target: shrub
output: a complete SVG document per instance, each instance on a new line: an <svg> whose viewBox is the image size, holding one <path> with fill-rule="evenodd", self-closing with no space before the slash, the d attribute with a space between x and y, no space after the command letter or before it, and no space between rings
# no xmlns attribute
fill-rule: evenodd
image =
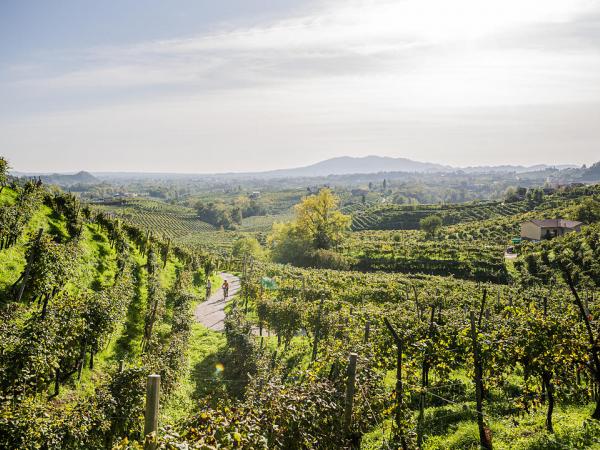
<svg viewBox="0 0 600 450"><path fill-rule="evenodd" d="M420 220L420 226L423 231L430 237L434 236L439 228L441 227L443 222L441 217L436 215L431 215L433 216L428 216Z"/></svg>
<svg viewBox="0 0 600 450"><path fill-rule="evenodd" d="M317 268L325 269L348 270L351 265L350 259L332 250L318 249L309 253L308 258L308 265Z"/></svg>

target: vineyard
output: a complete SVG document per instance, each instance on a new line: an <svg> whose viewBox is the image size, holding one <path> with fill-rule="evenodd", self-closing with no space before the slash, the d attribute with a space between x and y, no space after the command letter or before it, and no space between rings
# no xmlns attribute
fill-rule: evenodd
<svg viewBox="0 0 600 450"><path fill-rule="evenodd" d="M239 230L249 232L269 232L275 222L284 222L288 221L292 217L291 213L283 213L277 215L255 216L249 217L243 219L242 224Z"/></svg>
<svg viewBox="0 0 600 450"><path fill-rule="evenodd" d="M501 219L505 217L515 216L531 211L537 212L558 207L583 195L593 195L594 187L590 193L585 189L577 191L560 193L548 196L543 201L525 200L510 203L500 202L480 202L457 204L431 205L400 205L388 204L372 205L368 204L349 207L344 212L353 215L352 229L356 231L365 230L408 230L419 229L420 220L431 215L437 215L441 217L445 226L471 222L479 222L491 219Z"/></svg>
<svg viewBox="0 0 600 450"><path fill-rule="evenodd" d="M0 448L97 449L183 448L308 449L537 449L598 448L600 444L600 265L600 223L588 223L581 232L539 243L524 243L509 271L505 265L504 248L522 220L534 217L572 216L581 212L582 201L598 202L598 187L548 197L536 205L488 203L416 207L352 206L353 221L370 211L383 224L407 229L353 231L332 251L351 262L351 270L333 270L278 264L268 259L269 228L275 218L289 220L287 215L252 217L238 231L220 231L192 219L190 208L146 200L130 200L113 205L84 205L74 196L47 188L39 182L15 180L0 193ZM240 277L242 291L225 305L225 332L211 331L194 321L193 310L203 299L207 279L217 288L221 269ZM442 215L445 224L433 237L415 229L421 215ZM262 254L232 253L241 239L255 238ZM147 405L156 393L158 415ZM150 390L151 380L159 380L160 392Z"/></svg>
<svg viewBox="0 0 600 450"><path fill-rule="evenodd" d="M369 231L355 232L341 250L345 254L356 260L354 267L359 270L432 274L485 281L506 282L507 276L504 266L504 243L506 239L495 242L491 240L474 240L446 238L434 239L427 239L422 231L410 230L402 233L383 231Z"/></svg>
<svg viewBox="0 0 600 450"><path fill-rule="evenodd" d="M119 202L114 205L94 205L94 209L112 214L142 229L151 231L157 233L166 238L181 238L196 233L211 231L215 229L212 225L199 220L191 209L180 206L176 206L157 201L139 200L128 200Z"/></svg>
<svg viewBox="0 0 600 450"><path fill-rule="evenodd" d="M143 392L146 373L161 373L163 396L176 395L182 388L186 371L188 342L194 331L190 311L204 282L205 264L199 255L193 256L167 242L148 237L143 230L121 224L102 213L97 214L81 206L74 196L52 193L39 184L29 182L4 188L0 196L2 207L0 239L3 243L0 265L0 313L2 317L0 329L0 448L111 448L124 436L143 438L139 417L143 409Z"/></svg>
<svg viewBox="0 0 600 450"><path fill-rule="evenodd" d="M353 230L402 229L418 229L420 220L430 215L436 214L443 218L444 225L451 225L463 222L478 221L494 217L512 215L530 210L531 206L525 202L519 202L506 204L498 202L451 205L427 205L407 206L387 204L369 207L353 211Z"/></svg>

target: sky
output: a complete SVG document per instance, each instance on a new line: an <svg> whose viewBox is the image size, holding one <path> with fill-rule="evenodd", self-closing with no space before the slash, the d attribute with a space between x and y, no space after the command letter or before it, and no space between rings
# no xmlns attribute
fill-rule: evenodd
<svg viewBox="0 0 600 450"><path fill-rule="evenodd" d="M330 157L380 155L462 166L497 164L589 164L600 159L600 0L137 0L0 0L0 154L8 158L13 168L22 171L138 171L198 173L267 170L307 165Z"/></svg>

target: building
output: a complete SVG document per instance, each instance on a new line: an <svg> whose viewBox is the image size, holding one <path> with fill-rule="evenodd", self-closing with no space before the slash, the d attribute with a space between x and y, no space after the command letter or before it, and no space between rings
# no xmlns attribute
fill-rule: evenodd
<svg viewBox="0 0 600 450"><path fill-rule="evenodd" d="M554 237L561 236L570 232L579 232L581 228L582 222L562 219L547 219L543 220L531 220L521 224L521 238L531 240L535 240L550 239Z"/></svg>

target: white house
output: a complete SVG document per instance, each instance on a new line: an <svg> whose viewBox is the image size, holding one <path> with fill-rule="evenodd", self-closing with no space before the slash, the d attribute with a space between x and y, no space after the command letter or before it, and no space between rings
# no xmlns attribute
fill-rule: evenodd
<svg viewBox="0 0 600 450"><path fill-rule="evenodd" d="M543 220L531 220L521 224L521 236L523 239L534 240L550 239L554 237L561 236L570 232L579 232L581 229L582 222L562 219L547 219Z"/></svg>

